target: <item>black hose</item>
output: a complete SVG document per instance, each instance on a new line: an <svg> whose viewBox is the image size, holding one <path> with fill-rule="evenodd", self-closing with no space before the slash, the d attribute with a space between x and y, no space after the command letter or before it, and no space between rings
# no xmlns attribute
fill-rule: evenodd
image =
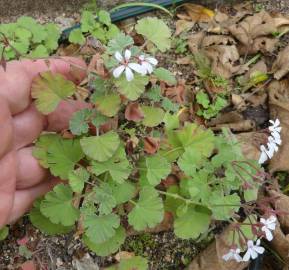
<svg viewBox="0 0 289 270"><path fill-rule="evenodd" d="M111 19L113 23L129 18L148 12L153 10L156 8L144 6L136 6L134 7L128 7L119 9L114 12L111 13ZM165 7L172 5L176 5L181 4L185 2L187 2L187 0L148 0L144 2L147 3L151 3L159 5ZM64 30L63 31L60 40L60 42L62 42L68 38L71 31L80 27L79 23L71 27Z"/></svg>

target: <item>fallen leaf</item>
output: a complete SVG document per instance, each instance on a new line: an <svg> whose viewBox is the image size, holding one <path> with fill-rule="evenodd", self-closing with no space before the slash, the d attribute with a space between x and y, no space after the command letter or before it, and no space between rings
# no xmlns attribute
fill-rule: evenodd
<svg viewBox="0 0 289 270"><path fill-rule="evenodd" d="M253 44L253 40L258 37L262 36L271 35L272 33L277 31L274 20L271 16L270 14L265 11L260 11L262 12L256 13L252 16L247 16L245 19L238 23L234 24L228 25L228 29L233 36L243 44L249 47Z"/></svg>
<svg viewBox="0 0 289 270"><path fill-rule="evenodd" d="M271 119L279 119L281 123L282 129L281 134L282 144L279 148L278 152L274 154L273 158L270 161L269 166L271 172L280 171L289 171L289 161L288 163L289 157L289 85L288 80L276 81L271 82L268 87L269 97L269 107Z"/></svg>
<svg viewBox="0 0 289 270"><path fill-rule="evenodd" d="M232 102L232 103L235 107L237 110L242 111L247 108L246 107L246 106L244 98L241 96L236 94L232 94L231 98Z"/></svg>
<svg viewBox="0 0 289 270"><path fill-rule="evenodd" d="M36 270L37 268L36 266L32 260L28 260L30 261L27 261L21 265L21 270Z"/></svg>
<svg viewBox="0 0 289 270"><path fill-rule="evenodd" d="M74 267L74 269L79 270L98 270L100 269L97 263L95 262L94 261L91 256L87 253L83 258L79 260L80 259L73 259L73 261L72 263Z"/></svg>
<svg viewBox="0 0 289 270"><path fill-rule="evenodd" d="M188 3L182 5L189 16L192 22L210 22L214 16L214 11L211 10L204 7L200 5Z"/></svg>
<svg viewBox="0 0 289 270"><path fill-rule="evenodd" d="M178 65L186 65L193 64L193 60L191 56L184 56L186 57L178 58L176 62Z"/></svg>
<svg viewBox="0 0 289 270"><path fill-rule="evenodd" d="M129 103L126 108L125 113L125 118L130 121L138 122L142 120L144 117L143 111L141 109L138 103L136 102L132 102L134 103Z"/></svg>
<svg viewBox="0 0 289 270"><path fill-rule="evenodd" d="M177 36L183 32L185 32L191 30L195 24L196 23L192 21L182 20L178 20L176 23L176 29L175 36Z"/></svg>
<svg viewBox="0 0 289 270"><path fill-rule="evenodd" d="M121 251L119 252L115 255L115 258L117 260L115 261L120 262L121 259L128 259L134 257L135 255L133 252Z"/></svg>
<svg viewBox="0 0 289 270"><path fill-rule="evenodd" d="M164 96L168 97L168 98L177 103L182 104L185 102L186 94L186 90L185 86L184 81L180 80L176 86L171 87L167 87L163 84L161 85Z"/></svg>
<svg viewBox="0 0 289 270"><path fill-rule="evenodd" d="M90 62L88 66L88 72L92 72L98 75L102 78L108 78L109 76L109 72L106 70L103 59L102 58L100 53L97 53L92 57Z"/></svg>
<svg viewBox="0 0 289 270"><path fill-rule="evenodd" d="M227 262L223 260L222 256L228 252L231 247L226 243L226 239L228 239L228 234L230 233L230 229L228 227L224 232L217 236L214 242L212 243L204 250L196 256L186 269L189 270L233 270L231 269L238 270L243 270L248 266L248 262L241 262L239 263L233 260Z"/></svg>
<svg viewBox="0 0 289 270"><path fill-rule="evenodd" d="M232 131L236 132L240 132L249 131L254 129L256 125L252 120L243 120L241 121L236 123L220 124L213 127L212 128L213 131L219 131L223 129L224 128L229 129Z"/></svg>
<svg viewBox="0 0 289 270"><path fill-rule="evenodd" d="M198 52L202 43L202 39L203 40L205 36L205 32L201 32L203 31L196 33L189 36L188 39L188 43L189 49L190 49L192 53L194 53Z"/></svg>
<svg viewBox="0 0 289 270"><path fill-rule="evenodd" d="M160 140L158 138L150 137L145 137L144 140L144 151L149 154L155 154L158 150L160 146Z"/></svg>
<svg viewBox="0 0 289 270"><path fill-rule="evenodd" d="M204 52L205 52L206 56L210 59L212 71L217 75L221 76L226 79L232 78L231 77L235 74L239 74L243 71L242 70L241 66L237 64L237 60L238 61L240 57L237 49L235 45L216 45L208 47L207 47Z"/></svg>
<svg viewBox="0 0 289 270"><path fill-rule="evenodd" d="M202 47L206 47L214 45L232 45L236 44L235 40L231 37L226 35L208 35L210 36L205 36L202 41L201 44Z"/></svg>
<svg viewBox="0 0 289 270"><path fill-rule="evenodd" d="M275 49L279 39L267 37L259 37L255 39L254 39L252 44L249 46L240 44L238 47L238 48L240 55L245 55L250 54L248 55L259 53L257 52L262 52L263 54L267 54L272 53Z"/></svg>
<svg viewBox="0 0 289 270"><path fill-rule="evenodd" d="M287 45L284 49L279 52L277 58L273 64L272 69L273 74L274 72L274 78L278 80L282 79L289 71L289 45Z"/></svg>
<svg viewBox="0 0 289 270"><path fill-rule="evenodd" d="M287 265L289 264L289 235L285 235L281 229L279 224L277 223L276 229L274 230L273 235L273 239L270 243L271 248L278 253Z"/></svg>
<svg viewBox="0 0 289 270"><path fill-rule="evenodd" d="M235 135L236 138L240 144L243 155L248 159L255 160L259 160L260 154L260 145L267 141L267 135L263 133L257 132L245 132Z"/></svg>

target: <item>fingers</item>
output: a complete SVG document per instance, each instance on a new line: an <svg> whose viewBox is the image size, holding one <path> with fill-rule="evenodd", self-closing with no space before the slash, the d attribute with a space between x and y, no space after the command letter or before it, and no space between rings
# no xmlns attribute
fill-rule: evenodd
<svg viewBox="0 0 289 270"><path fill-rule="evenodd" d="M35 199L42 196L49 191L57 184L59 183L59 181L55 179L53 180L49 180L34 187L22 190L17 190L15 194L13 205L9 218L7 223L12 223L14 222L23 215L31 208L33 203Z"/></svg>
<svg viewBox="0 0 289 270"><path fill-rule="evenodd" d="M23 111L28 107L31 102L31 98L30 93L32 80L38 74L45 71L50 70L54 73L58 73L62 74L70 80L74 80L75 76L70 71L73 64L86 68L85 64L82 60L74 58L65 58L63 59L39 60L33 61L29 60L17 61L12 61L7 64L6 72L0 68L0 79L1 83L0 88L0 96L3 96L8 102L12 116ZM82 76L84 78L86 72L78 72L77 80Z"/></svg>
<svg viewBox="0 0 289 270"><path fill-rule="evenodd" d="M29 188L34 186L42 182L47 179L49 175L47 170L46 170L40 166L38 160L33 157L32 152L33 147L28 147L26 148L22 148L21 150L17 151L17 155L18 165L16 176L16 188L17 190Z"/></svg>
<svg viewBox="0 0 289 270"><path fill-rule="evenodd" d="M56 110L50 114L49 114L47 118L48 124L47 130L50 131L60 131L69 127L69 121L74 112L78 111L85 108L89 108L91 105L81 101L61 101Z"/></svg>
<svg viewBox="0 0 289 270"><path fill-rule="evenodd" d="M13 131L12 118L9 109L8 104L0 95L0 158L5 155L12 146L12 137Z"/></svg>
<svg viewBox="0 0 289 270"><path fill-rule="evenodd" d="M30 105L25 111L13 117L14 135L14 147L15 149L19 149L31 143L36 139L38 138L44 128L46 122L46 118L39 112L37 110L34 105Z"/></svg>
<svg viewBox="0 0 289 270"><path fill-rule="evenodd" d="M16 154L14 151L9 153L1 159L0 160L0 166L1 170L0 177L0 196L1 200L0 205L0 228L6 224L13 206L14 196L16 181L16 174L15 169L17 164L16 163Z"/></svg>

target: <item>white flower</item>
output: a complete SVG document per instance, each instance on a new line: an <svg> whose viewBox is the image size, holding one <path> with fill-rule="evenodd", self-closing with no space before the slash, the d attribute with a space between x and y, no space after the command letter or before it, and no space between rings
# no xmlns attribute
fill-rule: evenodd
<svg viewBox="0 0 289 270"><path fill-rule="evenodd" d="M240 262L242 261L242 257L239 255L240 251L240 249L238 248L236 249L230 249L230 251L226 254L222 256L223 260L227 261L232 260L236 260L234 261Z"/></svg>
<svg viewBox="0 0 289 270"><path fill-rule="evenodd" d="M270 241L273 239L273 235L271 231L274 231L276 227L276 223L277 219L276 216L272 215L267 219L261 218L260 221L264 226L262 226L261 230L265 233L266 237L267 240Z"/></svg>
<svg viewBox="0 0 289 270"><path fill-rule="evenodd" d="M265 250L264 248L260 246L260 239L258 239L254 245L254 242L252 240L248 240L247 243L247 250L243 258L243 261L248 261L251 259L249 258L256 259L258 256L258 254L263 254Z"/></svg>
<svg viewBox="0 0 289 270"><path fill-rule="evenodd" d="M275 152L278 152L279 148L278 145L281 145L282 142L280 134L282 128L279 126L280 124L279 118L274 121L272 120L268 121L271 123L271 126L269 126L270 135L272 135L268 137L267 149L264 145L261 145L260 148L261 154L258 162L260 163L258 164L262 164L267 161L267 160L272 158Z"/></svg>
<svg viewBox="0 0 289 270"><path fill-rule="evenodd" d="M115 57L119 63L121 63L122 64L113 70L113 75L115 78L119 78L124 71L126 76L127 81L129 81L133 80L134 76L133 71L138 72L136 73L144 74L144 69L140 64L136 63L131 63L129 62L131 57L131 51L129 50L125 50L124 58L120 52L116 52L115 55Z"/></svg>
<svg viewBox="0 0 289 270"><path fill-rule="evenodd" d="M151 74L153 72L154 66L155 66L159 63L158 62L155 58L143 55L140 55L139 58L141 65L144 70L144 75L149 74Z"/></svg>

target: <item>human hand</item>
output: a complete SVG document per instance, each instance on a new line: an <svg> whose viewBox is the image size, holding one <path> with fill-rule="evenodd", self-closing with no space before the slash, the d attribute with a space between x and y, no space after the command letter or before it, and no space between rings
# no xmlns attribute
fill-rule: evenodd
<svg viewBox="0 0 289 270"><path fill-rule="evenodd" d="M8 62L5 72L0 66L0 228L4 225L15 221L29 209L36 198L44 194L52 188L58 181L52 178L47 171L43 169L32 155L32 143L40 134L43 130L52 131L59 131L68 127L68 122L72 113L86 106L82 102L76 101L70 102L61 102L56 111L45 117L37 111L31 99L30 90L33 78L41 72L50 70L54 73L58 73L75 82L77 79L71 74L71 63L85 68L85 64L82 60L73 58L65 58L65 60L58 59L50 60L49 65L43 60L32 61L28 60ZM80 77L84 78L86 72L81 72Z"/></svg>

